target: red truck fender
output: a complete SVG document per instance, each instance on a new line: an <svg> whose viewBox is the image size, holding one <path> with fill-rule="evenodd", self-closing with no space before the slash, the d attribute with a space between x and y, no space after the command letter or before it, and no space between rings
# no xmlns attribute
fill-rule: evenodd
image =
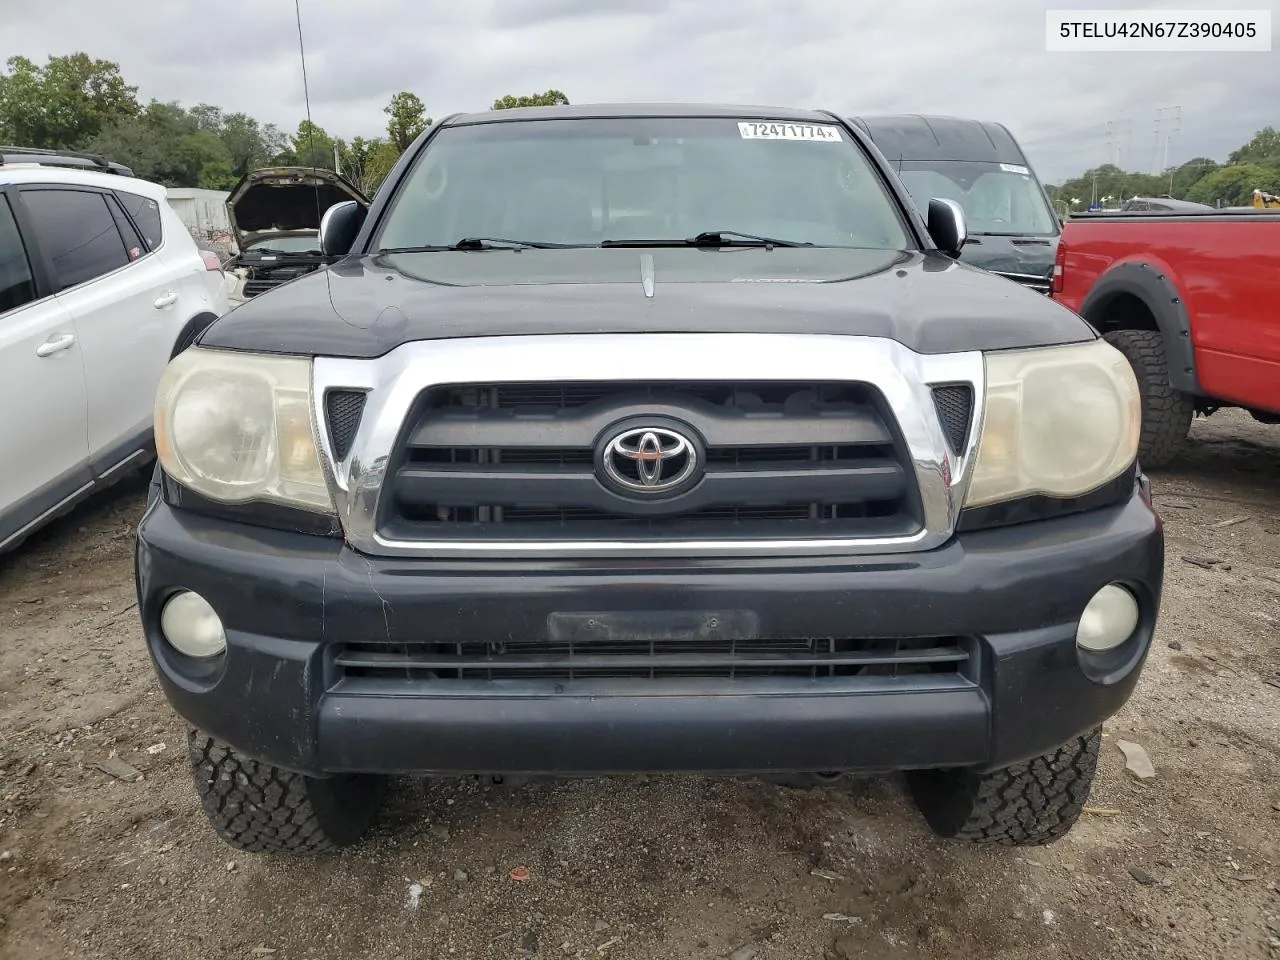
<svg viewBox="0 0 1280 960"><path fill-rule="evenodd" d="M1190 317L1181 293L1166 273L1157 267L1146 263L1126 262L1114 266L1098 279L1080 306L1079 313L1102 334L1123 329L1151 329L1145 317L1135 324L1132 314L1117 309L1126 295L1135 298L1146 308L1162 336L1167 357L1170 386L1182 393L1201 394L1196 368Z"/></svg>

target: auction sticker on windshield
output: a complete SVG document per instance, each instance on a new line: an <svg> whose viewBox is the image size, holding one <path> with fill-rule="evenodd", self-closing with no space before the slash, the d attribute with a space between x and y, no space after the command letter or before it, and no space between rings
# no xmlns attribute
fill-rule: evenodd
<svg viewBox="0 0 1280 960"><path fill-rule="evenodd" d="M769 122L739 122L738 126L742 139L800 140L823 142L842 142L840 131L835 125Z"/></svg>

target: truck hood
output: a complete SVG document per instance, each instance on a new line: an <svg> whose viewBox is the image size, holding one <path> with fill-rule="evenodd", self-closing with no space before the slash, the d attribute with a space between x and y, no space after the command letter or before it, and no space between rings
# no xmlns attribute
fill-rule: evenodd
<svg viewBox="0 0 1280 960"><path fill-rule="evenodd" d="M226 202L229 221L240 251L264 239L283 235L318 234L321 216L331 206L350 199L367 205L367 200L350 182L334 171L305 167L275 167L248 172L233 188Z"/></svg>
<svg viewBox="0 0 1280 960"><path fill-rule="evenodd" d="M862 335L894 339L920 353L935 353L1029 347L1092 340L1095 334L1079 316L1044 296L936 253L812 248L753 248L681 249L589 248L583 249L416 253L351 257L284 285L231 311L207 329L200 342L203 346L263 352L362 358L378 357L406 342L455 338L583 333L794 333Z"/></svg>

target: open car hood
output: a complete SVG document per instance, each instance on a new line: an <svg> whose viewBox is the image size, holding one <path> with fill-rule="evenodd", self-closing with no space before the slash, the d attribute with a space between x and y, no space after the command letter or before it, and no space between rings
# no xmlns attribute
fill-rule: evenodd
<svg viewBox="0 0 1280 960"><path fill-rule="evenodd" d="M318 233L321 215L336 203L353 200L367 206L368 200L349 181L334 171L307 167L271 167L248 172L233 188L226 203L230 224L239 250L243 251L252 244L270 237L303 233Z"/></svg>

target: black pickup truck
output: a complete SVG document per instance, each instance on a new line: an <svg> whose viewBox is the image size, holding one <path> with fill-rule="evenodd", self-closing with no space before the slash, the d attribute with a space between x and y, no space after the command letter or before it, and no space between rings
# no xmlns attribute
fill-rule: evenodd
<svg viewBox="0 0 1280 960"><path fill-rule="evenodd" d="M325 213L320 243L335 262L234 308L171 363L158 393L155 425L160 463L136 548L140 615L162 689L190 726L190 760L205 811L223 838L246 850L312 852L356 841L372 820L387 775L516 776L689 772L828 784L836 775L903 771L927 820L941 836L1010 844L1050 843L1077 819L1095 773L1101 723L1129 697L1150 646L1162 588L1163 531L1136 461L1139 391L1127 361L1066 307L956 260L966 234L962 209L944 198L920 211L865 132L831 113L750 107L633 105L541 108L447 117L409 148L372 204L338 203Z"/></svg>

